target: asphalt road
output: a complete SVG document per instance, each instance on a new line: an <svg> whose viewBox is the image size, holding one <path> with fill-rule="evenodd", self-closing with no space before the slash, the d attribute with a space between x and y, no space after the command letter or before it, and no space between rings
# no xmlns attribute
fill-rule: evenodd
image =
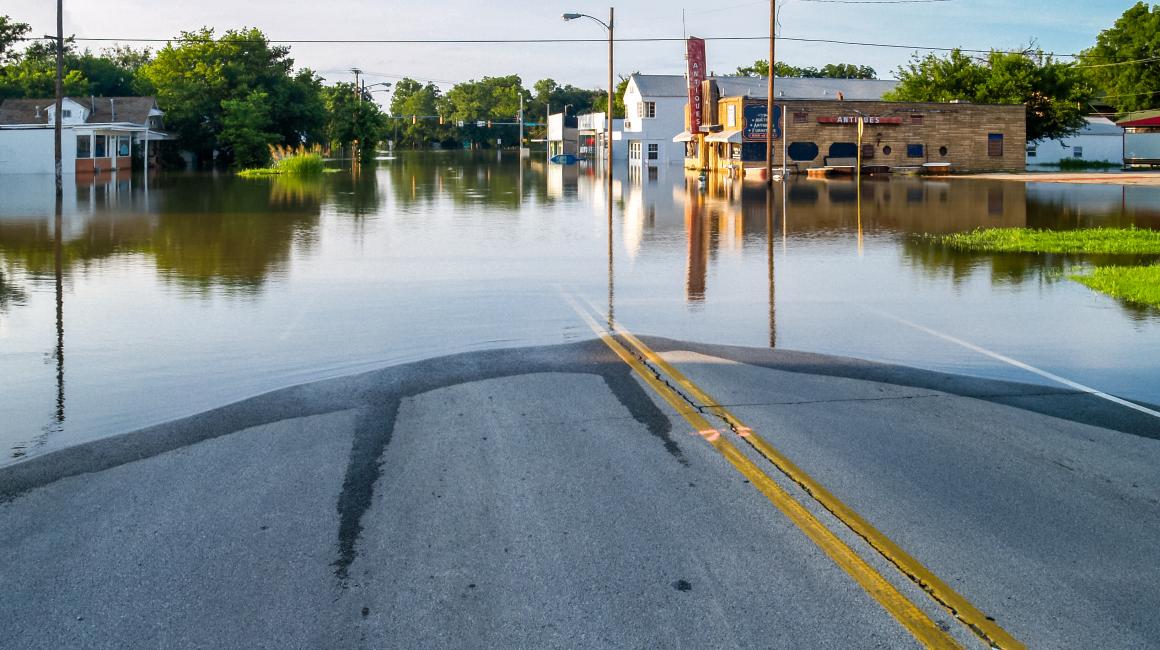
<svg viewBox="0 0 1160 650"><path fill-rule="evenodd" d="M0 646L14 648L715 647L903 648L921 645L906 627L712 445L602 342L591 341L561 346L468 353L282 390L179 421L48 454L0 470ZM648 338L644 342L1026 647L1159 647L1160 421L1089 395L792 352L719 347ZM954 641L969 648L986 646L978 636L833 514L741 441L733 440L746 456Z"/></svg>

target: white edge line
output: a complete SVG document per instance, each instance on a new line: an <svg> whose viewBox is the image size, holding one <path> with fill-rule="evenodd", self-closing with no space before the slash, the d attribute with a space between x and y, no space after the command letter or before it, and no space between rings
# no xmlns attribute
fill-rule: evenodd
<svg viewBox="0 0 1160 650"><path fill-rule="evenodd" d="M889 313L867 305L858 305L867 310L933 336L1040 376L1065 386L1106 400L1160 419L1160 412L1148 408L1035 367L1028 364L969 342L902 318Z"/></svg>

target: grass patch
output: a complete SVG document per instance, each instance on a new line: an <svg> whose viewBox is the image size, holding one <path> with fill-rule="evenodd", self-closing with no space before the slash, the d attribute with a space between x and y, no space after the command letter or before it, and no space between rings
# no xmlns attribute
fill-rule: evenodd
<svg viewBox="0 0 1160 650"><path fill-rule="evenodd" d="M262 178L279 175L285 173L283 170L276 168L251 168L238 171L236 175L243 178Z"/></svg>
<svg viewBox="0 0 1160 650"><path fill-rule="evenodd" d="M1156 307L1160 307L1160 265L1137 267L1098 267L1089 275L1072 275L1072 279L1100 292L1134 303Z"/></svg>
<svg viewBox="0 0 1160 650"><path fill-rule="evenodd" d="M280 159L276 164L276 168L287 174L301 176L307 176L318 175L322 173L324 168L324 163L321 155L312 153L294 155Z"/></svg>
<svg viewBox="0 0 1160 650"><path fill-rule="evenodd" d="M1058 167L1062 170L1066 171L1081 170L1094 170L1121 169L1125 166L1121 163L1106 161L1087 160L1071 158L1064 158L1058 163Z"/></svg>
<svg viewBox="0 0 1160 650"><path fill-rule="evenodd" d="M928 240L955 250L969 252L992 253L1029 253L1147 255L1160 254L1160 231L1134 228L1102 228L1061 231L1011 228L978 229L968 233L960 233L942 236L927 236Z"/></svg>

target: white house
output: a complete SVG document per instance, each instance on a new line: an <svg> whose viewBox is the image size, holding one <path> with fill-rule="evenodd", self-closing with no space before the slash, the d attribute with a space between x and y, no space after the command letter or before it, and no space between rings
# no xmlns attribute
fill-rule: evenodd
<svg viewBox="0 0 1160 650"><path fill-rule="evenodd" d="M652 165L685 163L685 139L680 136L686 130L685 109L688 102L688 87L685 75L655 75L635 74L630 77L624 96L625 120L623 137L630 163ZM880 100L885 93L896 87L898 82L889 80L833 79L824 78L777 78L775 91L779 99L816 100ZM722 96L766 96L767 79L758 77L714 76Z"/></svg>
<svg viewBox="0 0 1160 650"><path fill-rule="evenodd" d="M688 94L686 78L682 75L655 75L633 74L630 78L624 94L625 119L621 144L628 155L629 162L636 165L683 164L685 154L684 143L673 143L673 136L684 130L685 119L684 115Z"/></svg>
<svg viewBox="0 0 1160 650"><path fill-rule="evenodd" d="M1122 164L1124 160L1124 128L1104 117L1087 117L1085 125L1076 134L1060 139L1046 139L1028 143L1026 161L1028 166L1045 165L1058 165L1063 159L1071 159Z"/></svg>
<svg viewBox="0 0 1160 650"><path fill-rule="evenodd" d="M129 97L69 98L62 101L62 166L65 174L88 174L127 169L131 167L133 148L149 141L165 139L167 135L160 132L162 114L153 97ZM55 99L9 99L0 104L0 174L50 174L55 172L54 143Z"/></svg>

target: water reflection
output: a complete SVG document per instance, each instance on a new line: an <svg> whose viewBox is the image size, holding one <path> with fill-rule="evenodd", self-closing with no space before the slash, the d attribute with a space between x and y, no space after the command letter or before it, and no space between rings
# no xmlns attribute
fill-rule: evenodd
<svg viewBox="0 0 1160 650"><path fill-rule="evenodd" d="M40 449L156 422L291 383L468 349L552 343L589 335L556 290L563 285L597 305L606 301L610 327L619 321L637 332L699 341L808 350L1023 380L1031 379L874 314L882 312L986 346L1120 395L1160 402L1160 316L1118 305L1066 280L1067 269L1099 260L1044 256L982 256L951 253L911 237L993 226L1158 225L1153 188L1052 187L967 180L864 179L860 192L853 180L794 179L773 187L713 177L703 184L679 168L619 169L610 185L596 167L548 165L541 159L448 152L403 156L312 179L238 179L228 175L159 175L145 183L138 177L106 177L67 186L60 219L54 218L51 179L0 177L0 371L10 380L0 398L3 448Z"/></svg>

